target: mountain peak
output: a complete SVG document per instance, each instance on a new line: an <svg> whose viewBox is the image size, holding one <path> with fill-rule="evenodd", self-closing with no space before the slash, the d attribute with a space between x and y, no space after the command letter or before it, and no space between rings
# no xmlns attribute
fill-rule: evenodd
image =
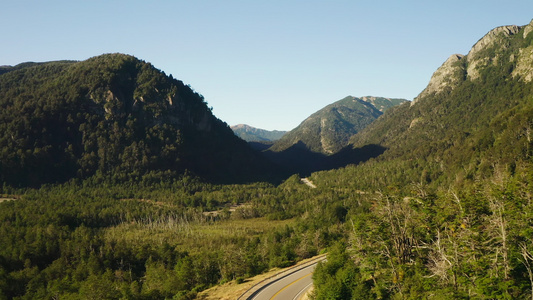
<svg viewBox="0 0 533 300"><path fill-rule="evenodd" d="M451 56L436 70L427 86L415 99L412 104L415 104L420 99L433 94L438 94L446 90L452 90L462 82L466 80L477 80L483 76L481 75L491 73L488 68L498 68L507 64L509 70L513 70L511 76L517 77L526 82L533 81L533 45L526 40L531 31L533 31L533 21L525 26L510 25L497 27L491 30L475 43L466 56L459 54L455 54Z"/></svg>
<svg viewBox="0 0 533 300"><path fill-rule="evenodd" d="M235 135L239 136L242 139L248 142L273 142L279 140L287 131L280 131L276 130L270 131L262 129L256 128L252 126L245 124L238 124L231 127Z"/></svg>
<svg viewBox="0 0 533 300"><path fill-rule="evenodd" d="M368 96L360 98L348 96L344 98L326 106L305 119L300 125L286 134L269 149L276 152L285 151L296 144L301 144L306 146L310 151L329 155L337 152L347 145L350 137L358 132L375 120L387 109L407 101L403 99L394 99L379 97Z"/></svg>
<svg viewBox="0 0 533 300"><path fill-rule="evenodd" d="M236 125L231 126L232 129L247 129L252 127L246 124L238 124Z"/></svg>
<svg viewBox="0 0 533 300"><path fill-rule="evenodd" d="M492 45L503 38L506 38L510 36L518 33L523 26L512 25L503 26L497 27L488 32L488 33L479 40L474 45L471 49L468 54L468 59L474 59L479 52L488 47Z"/></svg>
<svg viewBox="0 0 533 300"><path fill-rule="evenodd" d="M416 103L419 99L425 96L435 93L439 93L447 87L453 88L456 84L462 80L463 67L458 62L464 58L464 55L460 54L453 54L434 72L427 86L415 99L412 104Z"/></svg>
<svg viewBox="0 0 533 300"><path fill-rule="evenodd" d="M67 181L73 178L85 179L94 175L111 176L118 180L137 180L145 176L178 177L188 172L211 181L248 180L256 174L258 169L270 170L267 162L250 148L245 142L237 138L227 125L214 116L201 95L195 92L188 86L134 56L114 53L97 56L81 62L55 62L23 64L16 69L0 75L0 120L0 148L5 150L0 155L0 182L25 186ZM31 162L31 168L27 167L26 161ZM22 94L13 91L27 91Z"/></svg>
<svg viewBox="0 0 533 300"><path fill-rule="evenodd" d="M530 130L517 124L531 118L530 101L533 77L533 22L525 26L504 26L493 29L477 42L466 56L456 54L452 55L435 71L428 85L413 102L416 107L402 106L380 119L352 138L352 142L356 148L368 144L380 145L387 148L387 157L396 157L412 152L417 154L412 157L425 157L436 154L437 145L444 145L441 152L435 156L440 160L440 172L449 172L446 166L460 160L469 150L480 151L478 147L498 147L506 143L498 141L498 134L509 134L509 145L521 139L520 149L530 149L528 138L518 138L515 131L503 132L514 126L521 127L512 130L523 132ZM450 159L449 148L456 147L457 160ZM486 142L486 137L490 137L490 142ZM528 136L527 132L520 135ZM473 155L478 158L479 153Z"/></svg>
<svg viewBox="0 0 533 300"><path fill-rule="evenodd" d="M360 98L358 99L360 99L371 104L379 110L379 111L384 112L390 108L394 106L395 106L407 101L405 99L395 98L376 97L374 96L364 96Z"/></svg>
<svg viewBox="0 0 533 300"><path fill-rule="evenodd" d="M533 18L532 20L529 24L525 26L523 36L524 39L527 38L527 37L532 30L533 32Z"/></svg>

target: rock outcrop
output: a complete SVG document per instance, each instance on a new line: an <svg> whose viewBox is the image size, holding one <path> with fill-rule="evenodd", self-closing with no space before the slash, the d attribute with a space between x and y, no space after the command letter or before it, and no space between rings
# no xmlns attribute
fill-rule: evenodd
<svg viewBox="0 0 533 300"><path fill-rule="evenodd" d="M516 59L516 65L512 73L513 78L518 77L526 82L531 82L533 79L533 45L528 46L528 47L520 49ZM533 19L524 29L523 34L523 38L527 39L530 34L533 30ZM514 57L511 58L514 59Z"/></svg>
<svg viewBox="0 0 533 300"><path fill-rule="evenodd" d="M338 152L348 144L350 137L366 127L381 115L388 109L405 102L408 100L389 98L368 96L360 98L348 96L329 105L314 113L303 121L300 125L286 134L268 150L279 152L284 151L296 145L307 148L310 151L327 155L331 155Z"/></svg>
<svg viewBox="0 0 533 300"><path fill-rule="evenodd" d="M476 80L480 75L480 70L492 64L498 64L499 62L510 58L503 57L501 51L507 47L506 43L499 42L518 33L523 26L510 25L508 26L497 27L489 32L474 45L466 57L467 59L467 77L472 80ZM493 55L489 56L482 52L488 49L496 45L499 51L495 51Z"/></svg>
<svg viewBox="0 0 533 300"><path fill-rule="evenodd" d="M467 60L472 60L477 58L478 53L487 48L493 45L497 42L503 40L501 39L518 33L523 26L510 25L508 26L504 26L498 27L490 31L483 37L472 47L467 56ZM498 46L503 46L502 44Z"/></svg>
<svg viewBox="0 0 533 300"><path fill-rule="evenodd" d="M526 39L529 34L529 33L533 31L533 19L529 24L525 26L523 36L524 39Z"/></svg>
<svg viewBox="0 0 533 300"><path fill-rule="evenodd" d="M433 93L439 93L447 87L452 88L458 83L463 80L464 75L464 69L463 65L459 63L464 57L464 55L458 54L453 54L434 72L428 85L412 103L413 105L420 98Z"/></svg>
<svg viewBox="0 0 533 300"><path fill-rule="evenodd" d="M365 96L360 98L362 100L371 104L380 111L383 112L394 106L404 103L406 101L405 99L395 98L388 98L369 96Z"/></svg>
<svg viewBox="0 0 533 300"><path fill-rule="evenodd" d="M533 44L526 47L519 48L518 53L513 53L513 51L507 51L511 45L510 38L522 32L521 38L526 39L533 30L533 21L525 26L521 26L511 25L498 27L490 31L483 37L477 41L466 56L459 54L455 54L449 57L437 70L432 76L430 81L427 86L414 100L411 104L414 104L421 99L432 94L437 94L447 90L452 90L460 83L465 80L475 80L479 79L483 70L488 67L502 65L510 62L514 64L513 68L512 76L517 77L527 82L533 80Z"/></svg>

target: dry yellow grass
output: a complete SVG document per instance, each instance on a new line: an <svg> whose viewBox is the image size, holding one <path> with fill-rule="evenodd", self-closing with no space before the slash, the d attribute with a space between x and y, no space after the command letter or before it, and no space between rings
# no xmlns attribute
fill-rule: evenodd
<svg viewBox="0 0 533 300"><path fill-rule="evenodd" d="M159 244L168 243L175 246L177 250L186 251L193 253L199 249L214 249L228 243L232 238L245 236L250 237L255 236L259 236L264 233L279 227L292 224L295 221L291 219L287 220L274 221L263 218L258 218L242 220L227 220L210 223L186 222L177 218L168 218L161 220L156 220L145 223L123 223L105 230L105 236L107 240L123 241L127 243L148 244L146 243Z"/></svg>
<svg viewBox="0 0 533 300"><path fill-rule="evenodd" d="M246 280L242 284L237 284L235 280L224 284L215 286L198 294L197 299L200 300L213 300L217 299L224 300L235 300L241 295L253 286L258 283L276 274L282 270L279 269L273 269L269 271L269 272L255 276Z"/></svg>
<svg viewBox="0 0 533 300"><path fill-rule="evenodd" d="M294 266L286 268L280 269L278 268L272 269L268 272L255 276L246 280L244 283L238 284L234 281L229 282L224 284L215 286L199 293L196 299L199 300L235 300L249 289L260 282L272 277L279 273L282 273L288 270L297 266L305 264L310 261L315 259L320 256L307 259L300 262ZM308 299L306 294L303 299Z"/></svg>
<svg viewBox="0 0 533 300"><path fill-rule="evenodd" d="M21 196L7 195L0 195L0 203L6 201L11 201L15 200Z"/></svg>

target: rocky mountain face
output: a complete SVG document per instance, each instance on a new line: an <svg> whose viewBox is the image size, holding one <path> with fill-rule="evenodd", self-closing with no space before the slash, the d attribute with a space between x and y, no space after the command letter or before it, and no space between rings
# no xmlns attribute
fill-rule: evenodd
<svg viewBox="0 0 533 300"><path fill-rule="evenodd" d="M346 280L355 287L351 295L358 295L369 286L367 278L376 274L373 287L393 285L401 281L401 287L386 296L392 298L409 295L419 299L438 294L447 299L482 299L500 295L512 299L530 297L531 287L530 264L523 259L532 253L533 173L533 23L525 26L504 26L492 30L475 44L467 55L452 55L433 75L428 86L411 105L400 105L390 109L351 139L353 151L373 145L373 158L357 165L313 174L312 181L335 191L349 188L350 192L368 194L366 209L359 210L351 217L358 222L350 228L360 247L337 261L346 261L340 270L351 270L354 264L379 266L360 279ZM315 275L322 280L314 282L318 298L325 299L334 295L345 295L340 284L331 289L329 285L342 273L317 270ZM367 298L382 297L369 291ZM396 270L402 270L402 279L398 280Z"/></svg>
<svg viewBox="0 0 533 300"><path fill-rule="evenodd" d="M420 98L431 94L438 93L442 91L446 88L452 88L459 82L463 79L464 75L464 71L460 63L461 59L463 59L465 55L458 54L454 54L449 57L437 71L433 74L429 83L419 96L413 100L412 105Z"/></svg>
<svg viewBox="0 0 533 300"><path fill-rule="evenodd" d="M276 152L283 151L295 145L299 144L311 151L329 155L337 152L347 145L350 137L358 132L374 121L388 109L406 101L402 99L394 99L379 97L364 97L360 98L349 96L327 106L313 114L302 122L299 126L289 132L273 145L269 150Z"/></svg>
<svg viewBox="0 0 533 300"><path fill-rule="evenodd" d="M512 165L531 156L533 147L531 135L533 115L532 101L533 93L533 22L525 26L504 26L493 29L477 42L466 56L454 54L434 73L428 85L410 105L400 105L388 111L381 117L359 133L353 136L350 142L353 147L357 148L367 145L379 145L387 150L377 159L385 165L395 161L393 166L413 171L412 178L421 178L422 182L430 182L437 179L450 181L490 174L497 166Z"/></svg>
<svg viewBox="0 0 533 300"><path fill-rule="evenodd" d="M134 57L121 54L107 54L79 62L68 62L30 63L8 68L0 77L0 181L16 186L35 185L51 182L60 182L75 178L87 178L93 176L109 176L117 180L143 180L149 178L167 178L190 172L209 180L222 180L232 178L251 179L268 165L245 142L235 136L229 127L214 116L201 95L194 92L190 87L158 70L151 65Z"/></svg>
<svg viewBox="0 0 533 300"><path fill-rule="evenodd" d="M371 104L377 109L381 112L383 113L388 110L388 109L406 102L406 99L394 98L375 97L371 96L365 96L360 98L362 100Z"/></svg>
<svg viewBox="0 0 533 300"><path fill-rule="evenodd" d="M240 124L236 125L230 127L237 136L244 140L248 142L273 142L279 140L287 131L277 131L279 130L270 131L253 127L245 124Z"/></svg>
<svg viewBox="0 0 533 300"><path fill-rule="evenodd" d="M480 78L480 71L492 66L496 67L505 64L513 64L513 69L511 73L513 77L518 77L527 82L532 80L533 67L532 46L528 46L521 48L513 52L507 50L517 48L511 41L511 37L520 34L523 40L528 39L529 34L533 29L533 22L525 26L518 26L514 25L497 27L489 32L474 45L466 56L461 54L452 54L433 75L428 85L412 103L416 103L419 99L432 94L437 94L447 90L452 90L461 83L467 80L476 80Z"/></svg>

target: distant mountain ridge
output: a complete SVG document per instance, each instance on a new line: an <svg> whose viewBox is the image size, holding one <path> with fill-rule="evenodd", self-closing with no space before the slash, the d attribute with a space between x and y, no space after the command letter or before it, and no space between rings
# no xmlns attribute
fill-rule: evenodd
<svg viewBox="0 0 533 300"><path fill-rule="evenodd" d="M275 130L271 131L257 128L244 124L239 124L230 127L237 136L248 142L273 142L279 140L283 135L287 133L287 131L281 131Z"/></svg>
<svg viewBox="0 0 533 300"><path fill-rule="evenodd" d="M388 109L401 104L409 100L398 98L387 98L381 97L367 96L363 96L365 97L361 97L361 100L371 103L373 106L383 113L388 110Z"/></svg>
<svg viewBox="0 0 533 300"><path fill-rule="evenodd" d="M300 143L313 152L328 154L332 154L337 152L347 145L350 137L366 127L391 107L398 105L407 101L404 99L395 99L380 97L373 97L369 96L360 98L348 96L329 105L314 113L306 119L297 127L286 134L269 149L272 151L279 152L287 149L292 146Z"/></svg>

